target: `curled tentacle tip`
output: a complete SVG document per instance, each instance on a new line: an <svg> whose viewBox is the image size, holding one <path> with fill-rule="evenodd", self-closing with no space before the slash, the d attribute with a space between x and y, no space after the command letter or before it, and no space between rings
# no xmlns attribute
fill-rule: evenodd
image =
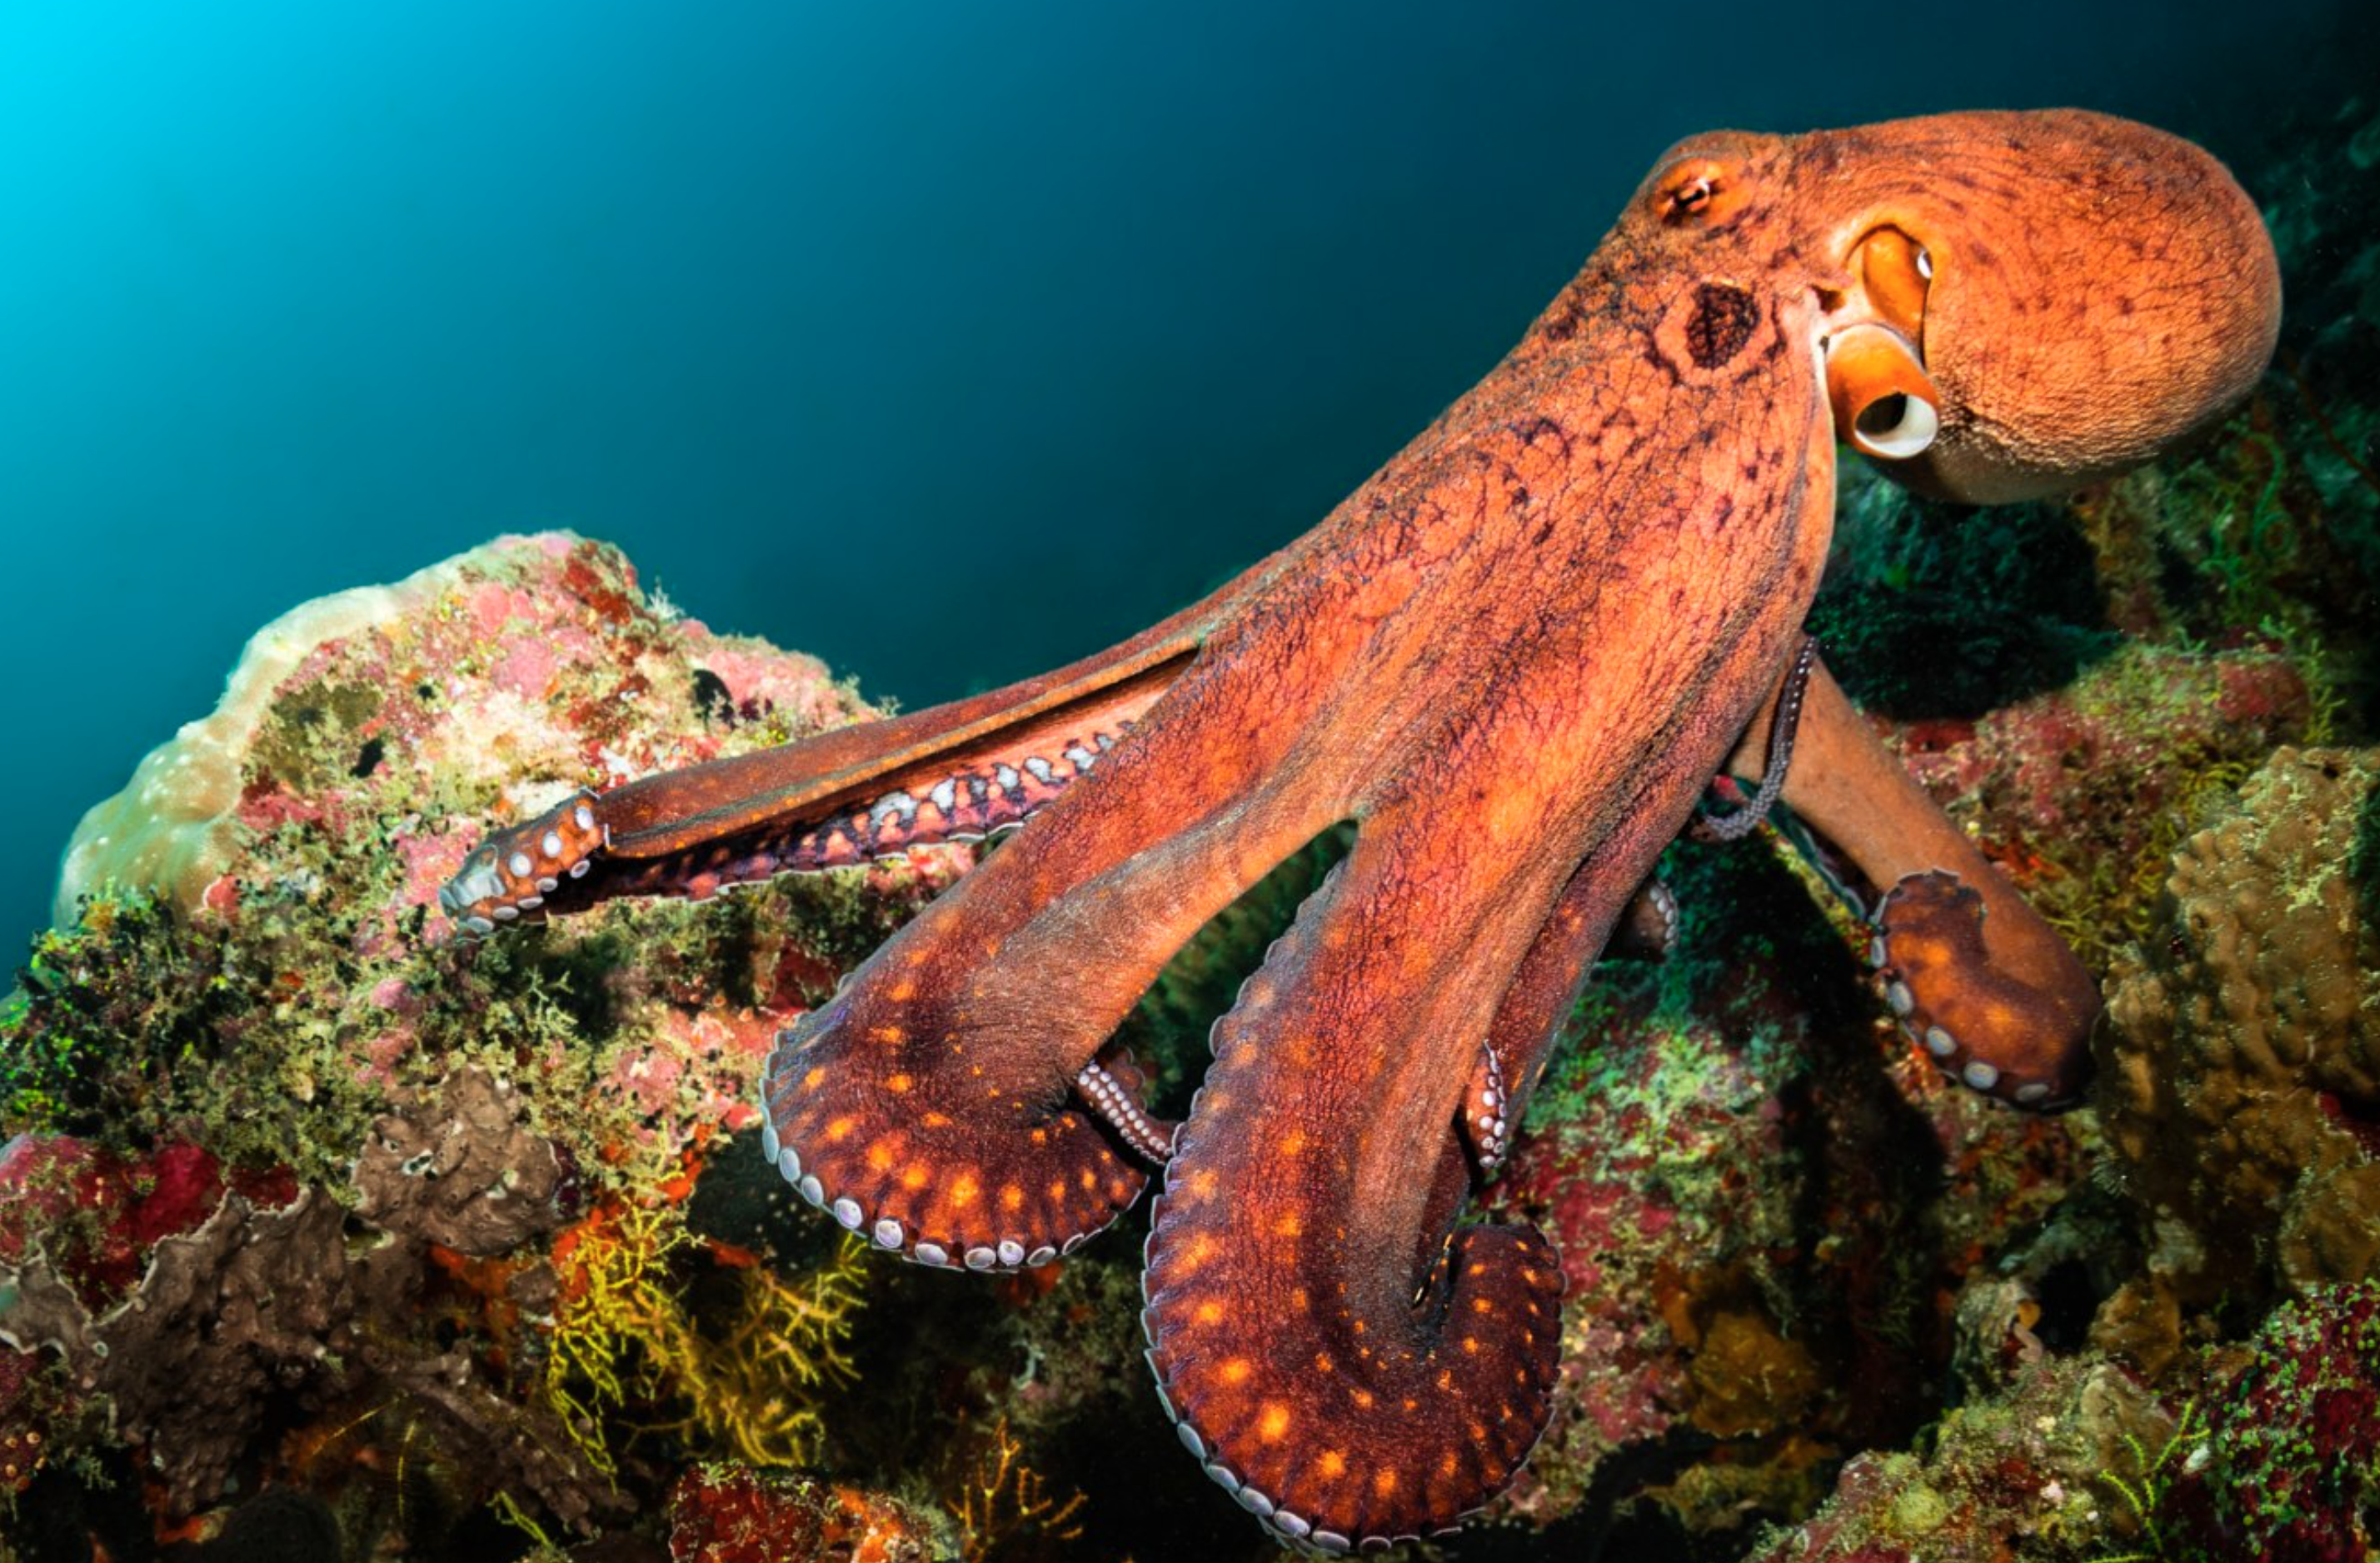
<svg viewBox="0 0 2380 1563"><path fill-rule="evenodd" d="M1161 1404L1205 1471L1285 1544L1307 1552L1375 1551L1458 1522L1508 1485L1548 1424L1559 1360L1560 1271L1549 1244L1532 1228L1464 1227L1427 1285L1423 1310L1395 1309L1362 1323L1354 1315L1285 1317L1255 1333L1232 1326L1245 1321L1233 1257L1215 1242L1197 1208L1167 1201L1154 1212L1141 1318Z"/></svg>
<svg viewBox="0 0 2380 1563"><path fill-rule="evenodd" d="M608 840L608 829L600 823L595 794L582 789L539 817L493 834L468 854L461 868L438 890L438 904L465 932L484 935L497 927L541 911L546 898L566 881L583 877Z"/></svg>
<svg viewBox="0 0 2380 1563"><path fill-rule="evenodd" d="M879 1249L932 1268L1006 1272L1049 1264L1112 1224L1137 1198L1147 1179L1099 1127L1115 1121L1080 1089L1066 1104L1045 1112L970 1093L934 1066L931 1049L913 1049L882 1011L867 1009L857 988L782 1031L761 1078L762 1150L803 1199Z"/></svg>
<svg viewBox="0 0 2380 1563"><path fill-rule="evenodd" d="M2077 1105L2089 1073L2088 1033L2098 1011L2096 989L2069 952L2053 939L2028 962L1986 946L1985 896L1944 871L1905 876L1888 891L1880 905L1871 954L1882 996L1904 1034L1948 1077L1993 1098L2035 1112L2057 1112Z"/></svg>

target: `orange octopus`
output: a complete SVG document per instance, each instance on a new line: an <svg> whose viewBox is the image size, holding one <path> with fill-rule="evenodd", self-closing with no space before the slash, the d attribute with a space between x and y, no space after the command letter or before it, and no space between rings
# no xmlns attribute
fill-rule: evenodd
<svg viewBox="0 0 2380 1563"><path fill-rule="evenodd" d="M1184 1446L1281 1540L1334 1554L1454 1525L1510 1483L1548 1420L1560 1333L1558 1258L1534 1228L1457 1223L1503 1154L1562 1015L1659 854L1724 771L1787 807L1883 892L1871 905L1884 997L1918 1044L1965 1083L2025 1107L2063 1105L2078 1090L2098 993L2071 953L1907 778L1809 653L1801 629L1828 550L1839 438L1919 492L1983 503L2070 490L2142 462L2224 413L2263 372L2278 324L2277 267L2255 209L2215 159L2164 132L2084 112L1956 114L1790 138L1719 132L1668 153L1595 252L1504 360L1310 532L1202 601L1111 651L1006 690L578 798L483 845L443 897L470 932L623 894L686 894L1031 824L872 956L834 999L783 1032L763 1078L767 1153L808 1200L889 1252L960 1272L1048 1264L1115 1220L1162 1166L1145 1259L1147 1360ZM1182 1124L1153 1117L1111 1034L1162 967L1202 925L1299 848L1351 822L1354 843L1213 1029L1213 1064Z"/></svg>

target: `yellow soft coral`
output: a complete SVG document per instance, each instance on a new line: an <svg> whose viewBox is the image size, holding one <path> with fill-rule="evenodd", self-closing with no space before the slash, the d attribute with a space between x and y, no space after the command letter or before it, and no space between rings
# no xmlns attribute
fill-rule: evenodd
<svg viewBox="0 0 2380 1563"><path fill-rule="evenodd" d="M554 1250L558 1299L545 1363L543 1392L591 1459L610 1473L617 1469L607 1432L629 1408L670 1408L649 1430L674 1432L701 1453L731 1456L754 1467L797 1466L816 1459L826 1432L818 1401L823 1388L855 1375L844 1350L864 1296L858 1279L863 1245L848 1241L822 1264L789 1283L756 1263L737 1268L737 1299L722 1330L707 1334L687 1311L669 1262L696 1243L675 1206L609 1201L562 1237Z"/></svg>
<svg viewBox="0 0 2380 1563"><path fill-rule="evenodd" d="M826 1431L818 1408L818 1396L827 1386L856 1377L843 1349L863 1297L858 1277L865 1246L847 1239L832 1259L791 1285L759 1264L739 1270L739 1300L726 1332L715 1341L691 1333L681 1343L687 1349L675 1366L691 1409L682 1430L692 1443L724 1448L753 1467L798 1465L816 1459Z"/></svg>
<svg viewBox="0 0 2380 1563"><path fill-rule="evenodd" d="M1087 1499L1078 1491L1062 1499L1051 1495L1044 1478L1024 1459L1024 1444L1011 1435L1004 1419L993 1427L990 1441L954 1497L946 1504L963 1532L965 1563L989 1563L992 1559L1029 1552L1036 1544L1068 1544L1082 1535L1080 1517Z"/></svg>

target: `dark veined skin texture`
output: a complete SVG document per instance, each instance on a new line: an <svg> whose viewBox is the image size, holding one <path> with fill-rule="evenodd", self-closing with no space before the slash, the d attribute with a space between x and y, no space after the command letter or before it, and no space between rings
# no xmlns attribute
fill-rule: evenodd
<svg viewBox="0 0 2380 1563"><path fill-rule="evenodd" d="M1144 1280L1149 1365L1186 1447L1280 1538L1326 1552L1450 1526L1506 1486L1547 1423L1560 1343L1559 1258L1536 1231L1456 1222L1524 1105L1556 1026L1631 897L1718 771L1755 776L1829 540L1839 435L1915 490L1985 503L2069 490L2141 462L2219 417L2262 373L2278 324L2278 273L2255 209L2214 159L2170 135L2095 114L1956 114L1790 138L1716 132L1671 149L1584 267L1501 364L1305 536L1196 604L1111 652L990 695L577 798L484 844L443 897L468 932L628 894L682 894L1031 823L783 1034L763 1079L768 1153L808 1198L890 1252L956 1271L1047 1264L1116 1218L1164 1163ZM1946 1071L2020 1106L2071 1100L2099 997L2072 954L1909 781L1819 666L1810 673L1783 800L1884 893L1872 910L1885 1000ZM1148 1118L1108 1039L1160 968L1206 921L1324 830L1352 821L1355 844L1216 1027L1214 1065L1179 1130Z"/></svg>

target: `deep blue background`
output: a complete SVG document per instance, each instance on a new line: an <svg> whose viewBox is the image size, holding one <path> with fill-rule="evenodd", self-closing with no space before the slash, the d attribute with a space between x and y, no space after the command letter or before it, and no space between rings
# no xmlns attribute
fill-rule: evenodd
<svg viewBox="0 0 2380 1563"><path fill-rule="evenodd" d="M2353 1L1872 6L1359 4L1049 5L212 5L0 0L0 527L9 590L0 619L0 970L46 916L55 855L83 807L121 787L140 753L211 706L247 634L300 599L402 574L504 531L562 525L613 541L696 617L812 651L910 706L1027 673L1118 639L1305 528L1490 363L1589 250L1653 156L1678 136L1718 124L1784 130L1949 107L2075 104L2139 115L2227 147L2298 97L2329 101L2374 60Z"/></svg>

